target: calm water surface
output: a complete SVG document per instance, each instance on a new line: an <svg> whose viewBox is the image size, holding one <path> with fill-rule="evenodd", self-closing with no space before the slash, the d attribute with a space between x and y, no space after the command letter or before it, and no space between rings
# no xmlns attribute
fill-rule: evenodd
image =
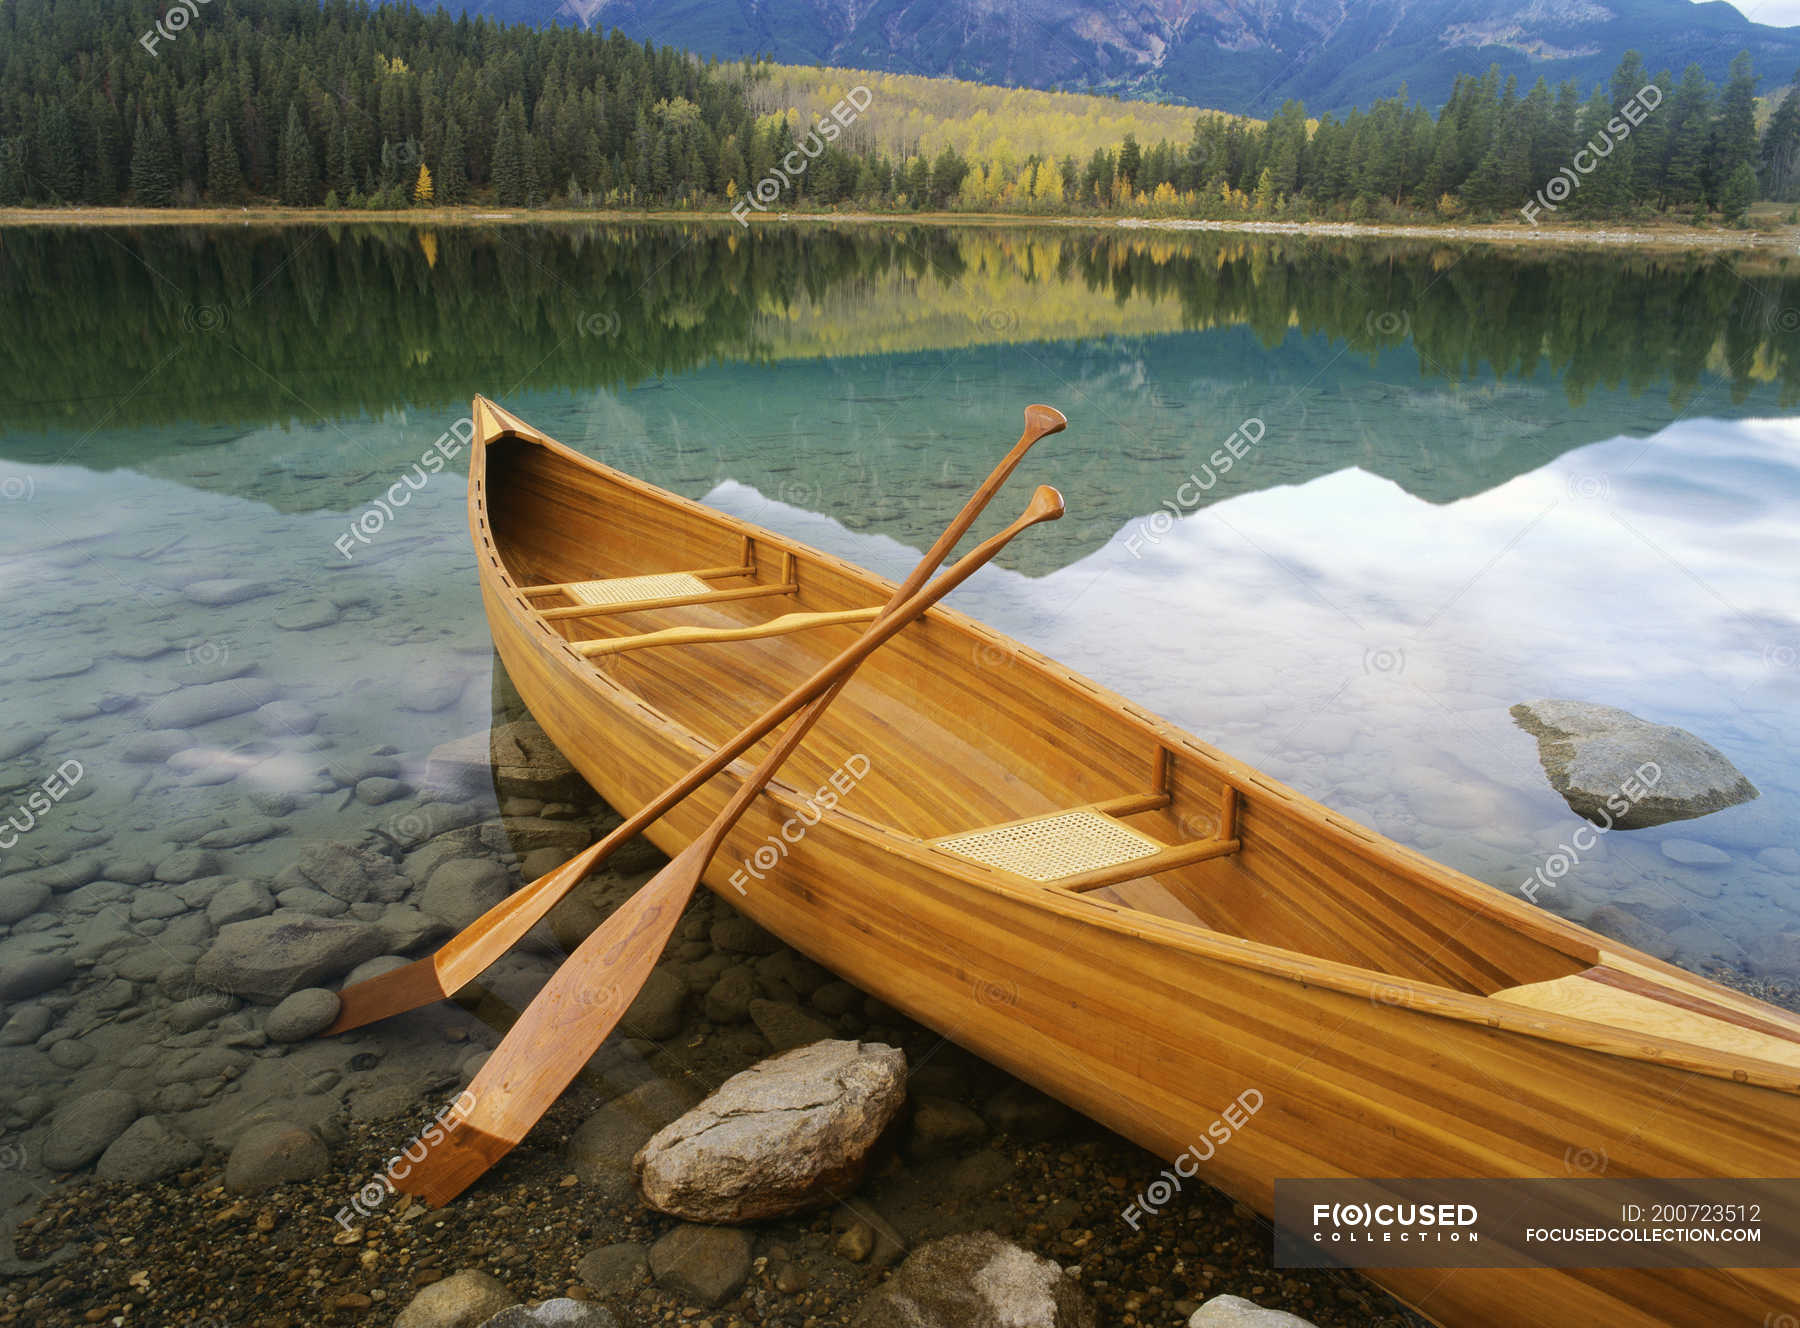
<svg viewBox="0 0 1800 1328"><path fill-rule="evenodd" d="M1510 259L1482 250L993 230L599 227L575 231L250 230L12 231L0 235L0 752L8 808L72 758L83 777L0 857L3 967L46 953L73 955L77 976L36 998L99 1055L0 1045L0 1117L18 1132L61 1096L106 1084L130 1054L100 1031L119 981L167 986L212 934L186 882L138 883L204 822L221 846L199 874L274 880L314 841L413 831L417 795L368 806L344 778L384 763L417 788L431 747L490 723L492 658L467 543L459 460L388 519L369 508L485 392L565 443L661 484L896 576L906 570L1014 437L1027 402L1062 408L1070 430L1040 447L983 529L1003 520L1037 481L1059 485L1071 515L1031 534L957 598L961 606L1344 812L1497 886L1513 889L1581 824L1549 787L1509 706L1546 695L1601 702L1692 730L1724 751L1762 792L1759 800L1698 820L1605 837L1543 901L1557 911L1644 939L1685 966L1800 979L1800 665L1800 274L1783 260L1657 259L1581 253ZM156 700L222 679L292 705L192 723L193 745L166 762L140 745ZM94 882L38 902L25 880L93 858ZM1225 471L1210 459L1246 419L1261 438ZM204 1094L183 1108L227 1120L238 1107ZM265 837L230 845L246 822Z"/></svg>

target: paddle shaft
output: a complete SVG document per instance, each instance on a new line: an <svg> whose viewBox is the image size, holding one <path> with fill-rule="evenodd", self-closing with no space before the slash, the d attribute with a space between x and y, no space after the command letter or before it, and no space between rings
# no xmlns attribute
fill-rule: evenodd
<svg viewBox="0 0 1800 1328"><path fill-rule="evenodd" d="M818 709L809 711L766 757L707 829L585 940L533 1000L469 1085L472 1107L454 1132L399 1187L438 1205L460 1193L522 1139L614 1029L648 977L718 845L818 717ZM832 663L841 674L822 671L815 679L823 694L871 653L974 574L1025 528L1062 515L1062 499L1053 488L1041 487L1020 518L978 546L936 580L895 609Z"/></svg>
<svg viewBox="0 0 1800 1328"><path fill-rule="evenodd" d="M831 680L849 649L763 713L752 724L575 858L499 902L429 957L342 991L340 1016L326 1032L333 1035L420 1006L453 993L517 943L563 896L616 850L671 810L810 700L816 709L800 730L802 737L843 683ZM896 590L874 622L881 623L920 589L972 526L1036 442L1067 427L1065 417L1051 407L1033 404L1025 410L1025 426L1019 439ZM824 678L820 693L804 694Z"/></svg>

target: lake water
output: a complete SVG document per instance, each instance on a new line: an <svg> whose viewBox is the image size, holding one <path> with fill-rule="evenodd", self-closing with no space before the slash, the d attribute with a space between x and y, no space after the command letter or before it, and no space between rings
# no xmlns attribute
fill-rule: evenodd
<svg viewBox="0 0 1800 1328"><path fill-rule="evenodd" d="M1759 799L1698 820L1603 836L1540 902L1697 969L1762 980L1780 997L1800 976L1800 663L1800 271L1783 258L1674 258L1048 230L672 226L425 231L391 228L13 230L0 234L0 756L7 809L73 759L80 779L0 856L3 966L68 954L73 976L13 1002L51 1009L52 1033L0 1047L0 1116L20 1139L61 1098L111 1082L116 1042L45 1054L172 984L212 935L201 905L220 878L275 880L314 842L412 831L428 752L493 720L492 658L469 554L459 465L434 476L389 518L371 506L484 392L559 440L645 478L895 576L905 571L1017 434L1022 406L1040 400L1066 412L1070 429L1039 447L981 529L997 526L1039 481L1061 487L1070 515L1023 538L956 603L1341 811L1496 886L1513 890L1582 824L1550 788L1509 706L1544 696L1600 702L1698 733L1760 789ZM177 752L144 747L148 719L203 685L244 689L237 713L196 721ZM211 1128L237 1110L205 1091L168 1102ZM355 796L356 780L386 772L408 787L378 805ZM92 862L89 880L39 901L33 881ZM1225 471L1212 457L1247 420L1256 439ZM212 857L161 870L175 851Z"/></svg>

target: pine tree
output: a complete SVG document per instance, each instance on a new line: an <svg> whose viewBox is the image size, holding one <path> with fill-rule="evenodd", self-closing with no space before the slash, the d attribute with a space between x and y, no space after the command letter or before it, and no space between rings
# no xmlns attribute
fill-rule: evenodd
<svg viewBox="0 0 1800 1328"><path fill-rule="evenodd" d="M130 178L135 205L142 207L166 207L175 205L177 187L175 159L169 134L160 116L153 116L149 120L139 117L134 135Z"/></svg>
<svg viewBox="0 0 1800 1328"><path fill-rule="evenodd" d="M1796 189L1800 184L1800 70L1771 117L1760 146L1760 165L1761 187L1766 197L1790 203L1800 196Z"/></svg>
<svg viewBox="0 0 1800 1328"><path fill-rule="evenodd" d="M467 201L469 185L465 147L460 123L453 118L444 135L443 154L436 183L438 202L447 205L456 205Z"/></svg>
<svg viewBox="0 0 1800 1328"><path fill-rule="evenodd" d="M50 203L68 205L79 201L81 189L81 156L72 119L66 107L60 101L52 101L43 111L38 124L38 150L35 154L39 191Z"/></svg>
<svg viewBox="0 0 1800 1328"><path fill-rule="evenodd" d="M422 162L412 192L413 201L420 205L430 205L434 199L433 181L428 166Z"/></svg>
<svg viewBox="0 0 1800 1328"><path fill-rule="evenodd" d="M285 206L308 207L316 202L317 177L314 153L296 103L290 102L278 149L279 161L278 197Z"/></svg>
<svg viewBox="0 0 1800 1328"><path fill-rule="evenodd" d="M1715 193L1720 193L1740 164L1755 163L1757 148L1755 121L1755 89L1757 81L1748 52L1740 52L1731 63L1728 80L1722 95L1708 154L1707 171L1709 184Z"/></svg>
<svg viewBox="0 0 1800 1328"><path fill-rule="evenodd" d="M222 109L216 107L209 119L207 129L207 193L214 204L229 204L239 201L245 190L236 147L230 125Z"/></svg>
<svg viewBox="0 0 1800 1328"><path fill-rule="evenodd" d="M1663 193L1666 206L1680 206L1706 201L1706 182L1705 176L1712 95L1712 88L1697 64L1689 64L1673 94L1667 110L1660 113L1666 116L1668 148L1663 177Z"/></svg>
<svg viewBox="0 0 1800 1328"><path fill-rule="evenodd" d="M1720 210L1727 225L1746 226L1750 208L1756 197L1757 182L1754 170L1748 160L1738 163L1721 187L1720 196Z"/></svg>

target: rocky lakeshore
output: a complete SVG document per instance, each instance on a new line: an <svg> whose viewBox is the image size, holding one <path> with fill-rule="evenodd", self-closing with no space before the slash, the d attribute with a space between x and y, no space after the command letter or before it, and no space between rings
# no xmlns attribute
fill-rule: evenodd
<svg viewBox="0 0 1800 1328"><path fill-rule="evenodd" d="M374 1178L456 1095L559 959L664 861L647 843L630 846L569 896L520 948L457 998L338 1038L316 1036L336 1015L334 988L428 951L511 889L560 863L616 823L502 686L492 728L435 745L428 760L318 736L319 715L244 668L189 658L199 677L163 691L87 760L142 773L131 793L161 796L188 814L137 818L126 833L73 798L0 890L12 914L0 946L0 1181L9 1211L0 1261L0 1323L296 1328L313 1323L473 1328L509 1305L551 1304L503 1323L880 1325L883 1288L938 1284L957 1258L1013 1269L1059 1305L1043 1323L1181 1324L1213 1297L1237 1295L1322 1325L1414 1322L1383 1295L1348 1274L1271 1271L1267 1226L1215 1191L1199 1189L1135 1231L1122 1212L1161 1164L833 976L703 891L624 1024L522 1146L480 1185L438 1212L385 1189ZM684 1221L648 1206L633 1159L650 1138L741 1072L778 1053L815 1044L878 1049L891 1081L850 1170L825 1175L823 1206L720 1225ZM415 713L438 714L462 698L465 681L443 673L405 681ZM273 761L292 764L298 787L277 794L239 775ZM256 588L222 581L197 592L231 601Z"/></svg>

